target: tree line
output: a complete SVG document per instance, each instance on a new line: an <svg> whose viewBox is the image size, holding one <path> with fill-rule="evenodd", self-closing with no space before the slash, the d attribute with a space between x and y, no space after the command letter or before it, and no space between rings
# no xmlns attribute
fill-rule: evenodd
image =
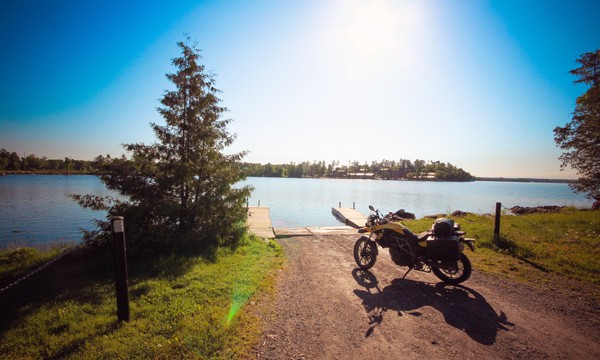
<svg viewBox="0 0 600 360"><path fill-rule="evenodd" d="M98 169L96 161L77 160L66 157L63 159L49 159L45 156L39 157L34 154L25 155L21 157L15 152L11 152L3 148L0 151L0 171L18 171L37 172L60 173L94 173Z"/></svg>
<svg viewBox="0 0 600 360"><path fill-rule="evenodd" d="M471 174L449 163L444 163L437 161L411 160L401 159L398 161L390 160L374 161L369 164L356 161L349 162L348 165L340 165L339 160L328 163L321 161L281 164L239 163L238 165L246 176L257 177L271 177L294 178L310 177L315 178L327 177L332 178L358 178L428 180L449 181L473 181ZM3 148L0 152L0 171L16 171L58 173L79 173L100 174L104 172L106 163L116 159L111 159L110 155L100 156L91 161L74 159L66 157L62 159L49 159L45 156L41 157L31 154L20 157L16 152L10 152ZM118 161L123 164L133 161L122 156Z"/></svg>
<svg viewBox="0 0 600 360"><path fill-rule="evenodd" d="M433 161L401 159L397 161L391 160L373 161L369 164L352 161L345 165L341 165L339 161L328 163L324 161L306 161L299 163L277 164L243 163L239 164L246 176L257 177L275 177L292 178L311 177L318 178L322 177L339 178L358 178L424 180L451 181L470 181L474 179L470 173L449 163L443 163L439 161Z"/></svg>

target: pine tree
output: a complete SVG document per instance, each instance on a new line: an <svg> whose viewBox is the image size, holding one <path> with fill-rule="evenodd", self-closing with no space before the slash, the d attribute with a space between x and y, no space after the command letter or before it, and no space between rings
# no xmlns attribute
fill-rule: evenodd
<svg viewBox="0 0 600 360"><path fill-rule="evenodd" d="M577 60L582 66L569 72L579 77L574 83L583 83L590 86L586 92L577 98L572 120L563 127L557 127L554 129L556 145L566 151L558 158L562 161L561 169L569 166L578 171L579 179L571 186L575 191L586 193L588 197L600 200L600 50L583 54Z"/></svg>
<svg viewBox="0 0 600 360"><path fill-rule="evenodd" d="M102 180L109 189L117 191L127 200L114 202L109 206L106 200L91 196L75 197L83 206L108 210L109 216L120 215L125 217L128 242L146 248L154 249L169 246L200 251L213 251L219 246L234 246L243 234L246 215L244 201L250 194L251 188L233 186L244 178L237 165L246 153L225 155L222 151L234 141L234 136L228 132L227 126L232 120L221 117L227 109L221 106L213 76L207 74L203 65L199 64L200 52L189 40L177 43L181 50L181 56L171 60L177 72L165 75L174 86L173 90L166 91L160 102L162 106L157 109L165 121L164 125L150 124L159 141L150 145L140 143L123 145L132 155L130 160L123 158L112 159L100 156L95 160L103 166ZM102 222L103 227L107 227L107 222ZM96 234L88 234L89 239Z"/></svg>

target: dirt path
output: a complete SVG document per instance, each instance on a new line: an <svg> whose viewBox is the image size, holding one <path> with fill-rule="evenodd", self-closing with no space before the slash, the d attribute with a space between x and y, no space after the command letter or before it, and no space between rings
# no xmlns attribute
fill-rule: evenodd
<svg viewBox="0 0 600 360"><path fill-rule="evenodd" d="M555 294L552 290L513 283L475 271L464 287L444 286L434 275L413 271L402 281L403 270L392 263L387 251L381 251L377 262L370 272L358 270L354 264L352 249L356 236L336 235L279 239L289 260L279 280L274 319L269 324L253 356L260 359L400 359L425 358L443 359L532 359L600 359L600 309L571 294Z"/></svg>

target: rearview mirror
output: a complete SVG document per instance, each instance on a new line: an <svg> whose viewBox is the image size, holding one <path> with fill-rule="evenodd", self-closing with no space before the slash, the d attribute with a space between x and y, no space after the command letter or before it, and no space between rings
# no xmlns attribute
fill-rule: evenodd
<svg viewBox="0 0 600 360"><path fill-rule="evenodd" d="M375 210L372 205L369 205L369 209L372 211L376 211Z"/></svg>

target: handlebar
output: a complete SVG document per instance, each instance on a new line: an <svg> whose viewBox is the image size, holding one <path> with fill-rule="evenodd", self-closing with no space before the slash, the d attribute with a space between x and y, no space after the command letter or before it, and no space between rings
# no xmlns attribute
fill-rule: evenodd
<svg viewBox="0 0 600 360"><path fill-rule="evenodd" d="M398 216L391 212L385 215L385 216L381 214L379 210L374 208L372 205L369 205L369 209L375 214L371 214L368 219L368 222L371 221L375 224L384 224L390 221L398 220L402 220L402 218Z"/></svg>

